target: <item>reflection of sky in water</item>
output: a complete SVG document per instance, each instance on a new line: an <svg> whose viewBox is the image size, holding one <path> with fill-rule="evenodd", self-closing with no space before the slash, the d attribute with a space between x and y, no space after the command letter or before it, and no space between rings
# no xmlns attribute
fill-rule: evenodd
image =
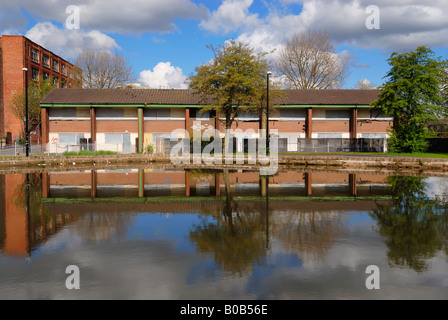
<svg viewBox="0 0 448 320"><path fill-rule="evenodd" d="M247 268L242 268L243 272L231 272L217 261L213 250L199 252L196 243L189 237L196 226L219 224L217 217L192 213L176 214L155 213L123 214L114 215L114 221L123 221L122 229L112 228L111 237L100 237L94 241L85 235L89 232L108 235L103 225L96 228L85 224L92 216L80 215L78 220L71 222L44 243L37 246L30 259L8 257L0 253L0 299L94 299L98 298L111 299L448 299L447 256L442 251L427 260L428 268L421 274L405 266L392 268L388 260L388 249L384 238L377 233L377 222L372 220L368 210L346 208L336 210L330 201L326 210L316 213L316 226L308 226L310 213L300 213L296 202L291 202L291 207L271 212L269 217L270 231L267 240L262 227L257 235L263 248L268 239L268 249ZM73 263L81 268L81 290L73 293L65 289L65 268ZM370 291L365 288L366 267L373 264L381 267L381 291ZM448 188L448 180L443 178L427 178L427 194L432 197L445 193ZM304 224L300 226L300 214L306 217ZM265 222L263 213L258 221Z"/></svg>

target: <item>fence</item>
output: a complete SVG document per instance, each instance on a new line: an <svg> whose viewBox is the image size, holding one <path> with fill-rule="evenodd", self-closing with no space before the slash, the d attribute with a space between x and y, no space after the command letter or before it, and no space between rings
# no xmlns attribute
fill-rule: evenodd
<svg viewBox="0 0 448 320"><path fill-rule="evenodd" d="M2 145L0 148L0 156L22 156L26 155L26 149L25 145L23 145L16 143L17 144L9 145ZM30 148L30 155L33 155L42 154L44 149L42 145L31 145Z"/></svg>
<svg viewBox="0 0 448 320"><path fill-rule="evenodd" d="M278 153L308 152L373 152L381 153L386 151L386 139L336 139L332 138L324 139L297 139L297 142L281 138L278 141ZM67 152L94 151L111 151L120 154L129 154L138 152L136 144L98 144L84 143L75 145L67 144L49 143L45 145L30 145L30 155L44 154L61 155ZM152 153L160 155L169 155L173 147L181 141L172 141L169 139L159 138L154 146L152 146ZM249 152L250 146L255 146L256 152L258 152L258 139L238 139L234 138L231 145L235 153L245 152ZM22 156L26 154L25 145L13 144L15 145L2 145L0 148L0 156ZM203 142L202 149L211 142ZM264 146L264 140L262 140L259 145ZM190 153L193 153L193 146L191 145ZM148 153L147 148L144 153Z"/></svg>

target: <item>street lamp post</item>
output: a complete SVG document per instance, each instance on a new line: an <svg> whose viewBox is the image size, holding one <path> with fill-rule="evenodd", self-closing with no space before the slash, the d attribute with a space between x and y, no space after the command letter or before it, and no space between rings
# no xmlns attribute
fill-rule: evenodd
<svg viewBox="0 0 448 320"><path fill-rule="evenodd" d="M25 72L25 137L26 143L25 141L26 153L26 157L29 157L30 150L29 137L29 126L28 107L28 69L26 68L21 69Z"/></svg>
<svg viewBox="0 0 448 320"><path fill-rule="evenodd" d="M270 77L272 74L272 72L268 71L267 74L267 96L266 115L266 136L267 142L266 140L267 150L267 154L270 155L270 145L269 126L269 91L270 81Z"/></svg>

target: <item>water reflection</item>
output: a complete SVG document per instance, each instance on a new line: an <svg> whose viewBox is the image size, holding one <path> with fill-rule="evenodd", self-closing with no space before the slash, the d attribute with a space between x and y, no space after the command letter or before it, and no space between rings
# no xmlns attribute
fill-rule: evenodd
<svg viewBox="0 0 448 320"><path fill-rule="evenodd" d="M378 204L378 208L369 213L377 223L377 232L384 237L388 250L387 254L390 264L398 266L409 267L418 272L425 271L428 267L427 261L435 256L443 250L448 254L448 213L446 203L428 197L427 184L423 177L388 177L388 183L393 199L393 205Z"/></svg>
<svg viewBox="0 0 448 320"><path fill-rule="evenodd" d="M427 271L431 261L436 257L448 255L447 242L448 229L447 208L443 197L428 197L428 179L419 177L390 177L379 174L358 174L323 172L280 172L274 176L260 176L258 172L247 171L171 170L138 169L134 170L95 170L79 172L62 172L34 174L10 174L0 176L0 249L3 257L33 257L33 253L53 239L60 242L59 234L99 250L107 244L113 244L109 248L121 247L130 252L135 246L134 239L143 240L138 245L158 246L161 238L165 249L172 241L179 241L178 247L191 249L194 253L175 253L179 255L190 255L188 261L213 260L213 271L218 270L234 278L241 279L271 272L285 265L296 270L312 265L331 270L341 250L351 250L348 255L351 260L360 251L370 256L359 243L367 233L374 240L376 252L369 264L386 259L391 267L401 267L422 273ZM191 263L197 270L190 274L205 273L204 268ZM174 225L177 229L167 233L166 225ZM134 258L147 252L136 252ZM359 227L364 222L369 228ZM118 263L112 259L109 264Z"/></svg>

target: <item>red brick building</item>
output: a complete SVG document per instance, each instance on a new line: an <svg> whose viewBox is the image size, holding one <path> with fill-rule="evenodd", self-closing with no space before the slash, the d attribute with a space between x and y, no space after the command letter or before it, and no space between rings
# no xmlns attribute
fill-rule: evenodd
<svg viewBox="0 0 448 320"><path fill-rule="evenodd" d="M25 88L25 81L44 79L52 79L55 85L60 88L80 87L80 82L75 80L75 76L80 70L70 63L46 49L23 36L7 35L3 35L0 39L0 138L7 138L7 143L11 143L17 139L20 135L22 130L22 122L12 112L9 105L12 98L15 93ZM28 68L28 79L25 79L25 73L22 68ZM37 135L31 135L32 141L37 139Z"/></svg>
<svg viewBox="0 0 448 320"><path fill-rule="evenodd" d="M100 150L109 150L126 153L135 152L145 152L148 146L153 146L156 153L167 153L166 141L170 139L174 130L182 130L191 131L194 126L200 125L201 129L216 128L222 133L225 128L210 112L202 113L198 111L205 105L213 103L213 99L209 97L209 101L204 101L190 90L76 89L55 89L41 101L42 121L42 143L50 143L51 153L67 151L71 146L83 144L80 141L89 141ZM275 104L275 111L270 112L269 121L270 133L274 130L278 131L278 136L283 142L285 152L301 152L310 151L303 143L312 144L312 151L327 151L327 139L345 140L356 139L386 139L393 120L380 114L369 105L379 96L379 91L373 90L287 90ZM257 139L259 128L266 125L266 119L260 119L259 114L240 114L232 126L232 130L241 130L241 134L237 133L239 139ZM326 144L322 147L315 145L324 140ZM223 120L223 115L218 115L219 120Z"/></svg>

